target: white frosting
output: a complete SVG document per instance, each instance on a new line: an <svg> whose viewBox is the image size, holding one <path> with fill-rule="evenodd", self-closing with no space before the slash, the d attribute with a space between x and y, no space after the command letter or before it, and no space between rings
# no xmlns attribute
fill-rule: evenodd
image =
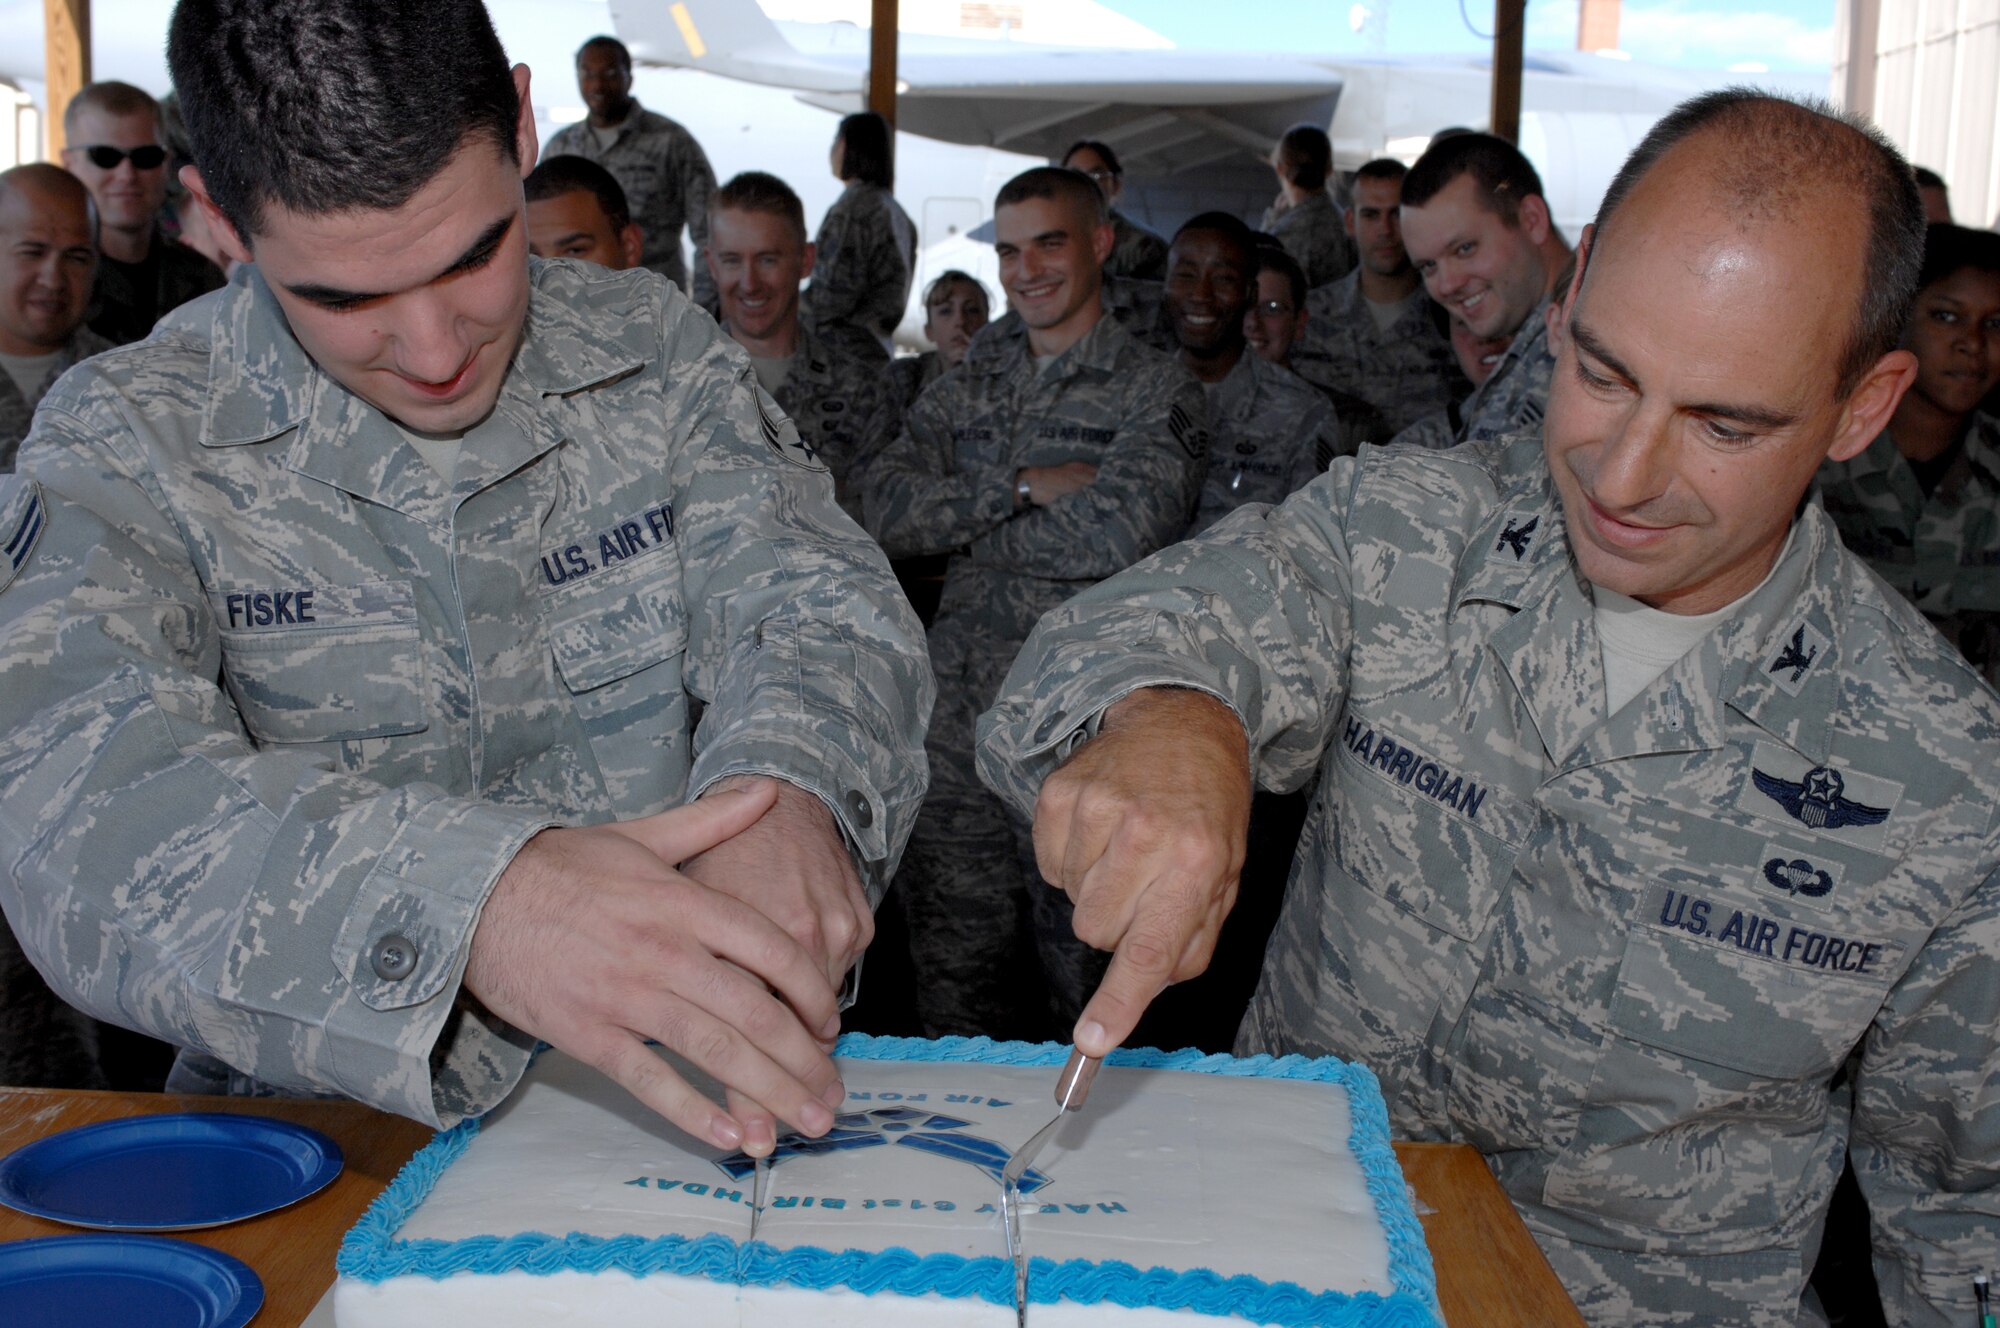
<svg viewBox="0 0 2000 1328"><path fill-rule="evenodd" d="M1345 1090L1331 1084L1105 1066L1083 1111L1068 1120L1036 1164L1050 1179L1024 1205L1023 1238L1031 1256L1214 1271L1323 1291L1391 1293L1387 1248L1359 1167L1346 1146L1350 1128ZM405 1241L525 1233L748 1238L752 1181L725 1173L719 1151L689 1139L580 1063L551 1052L538 1059L523 1087L493 1114L398 1234ZM895 1325L1012 1323L1013 1309L979 1300L727 1285L696 1278L573 1273L542 1276L520 1273L339 1282L334 1303L339 1328L433 1328L476 1321L480 1328L572 1323ZM1005 1259L997 1182L971 1162L894 1142L775 1160L757 1238L778 1248L885 1249ZM957 1063L842 1060L848 1113L907 1109L923 1118L869 1122L868 1137L987 1140L1010 1152L1052 1117L1055 1070ZM1035 1324L1156 1328L1187 1324L1192 1313L1059 1303L1031 1307Z"/></svg>

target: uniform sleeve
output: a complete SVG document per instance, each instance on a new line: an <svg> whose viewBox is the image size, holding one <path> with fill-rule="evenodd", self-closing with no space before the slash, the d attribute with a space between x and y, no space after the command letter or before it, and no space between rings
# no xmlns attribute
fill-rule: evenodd
<svg viewBox="0 0 2000 1328"><path fill-rule="evenodd" d="M1156 379L1144 386L1169 390L1135 390L1110 451L1099 459L1096 479L1089 485L1048 505L1028 507L976 541L975 551L981 562L1029 575L1062 580L1106 577L1178 539L1189 523L1205 475L1208 458L1207 401L1201 387L1192 377L1178 372L1165 384Z"/></svg>
<svg viewBox="0 0 2000 1328"><path fill-rule="evenodd" d="M854 204L858 193L844 193L829 209L815 238L814 272L803 296L806 316L818 327L828 327L836 323L856 322L870 288L869 239L867 229Z"/></svg>
<svg viewBox="0 0 2000 1328"><path fill-rule="evenodd" d="M1002 464L962 470L950 426L966 379L961 372L939 380L919 396L905 415L902 433L875 458L862 494L865 526L892 558L948 552L988 532L1014 514L1014 471Z"/></svg>
<svg viewBox="0 0 2000 1328"><path fill-rule="evenodd" d="M718 308L718 297L707 261L709 198L716 186L714 173L702 147L691 134L682 133L676 162L672 163L672 178L678 179L693 254L690 293L695 303L704 309L712 311Z"/></svg>
<svg viewBox="0 0 2000 1328"><path fill-rule="evenodd" d="M681 314L666 330L669 391L686 394L677 414L699 422L675 467L676 524L690 623L688 690L702 706L689 782L690 798L729 774L752 773L780 777L822 798L851 845L872 899L879 901L900 857L928 781L922 741L935 692L922 632L882 553L838 507L826 468L797 446L796 427L769 410L746 360L710 321L671 301Z"/></svg>
<svg viewBox="0 0 2000 1328"><path fill-rule="evenodd" d="M1318 763L1344 699L1351 620L1347 518L1358 473L1354 460L1344 459L1278 508L1246 507L1206 536L1174 546L1081 593L1043 617L1015 660L995 704L979 721L977 757L982 779L1023 814L1030 814L1042 782L1095 726L1104 709L1134 690L1157 686L1190 688L1211 694L1231 707L1244 724L1259 785L1279 792L1300 787Z"/></svg>
<svg viewBox="0 0 2000 1328"><path fill-rule="evenodd" d="M1928 940L1878 1016L1865 1043L1856 1085L1850 1157L1873 1218L1875 1272L1889 1322L1926 1328L1974 1323L1973 1277L1993 1270L1994 1251L2000 1250L2000 1096L2000 963L2000 874L1989 876Z"/></svg>
<svg viewBox="0 0 2000 1328"><path fill-rule="evenodd" d="M87 381L44 408L1 510L37 509L35 533L15 547L0 608L0 899L23 947L63 995L91 1014L207 1054L278 1088L338 1093L442 1127L496 1105L525 1069L529 1045L457 998L473 929L498 874L547 817L450 796L425 782L393 789L337 770L324 752L256 747L220 678L221 638L177 526L121 417L119 397Z"/></svg>

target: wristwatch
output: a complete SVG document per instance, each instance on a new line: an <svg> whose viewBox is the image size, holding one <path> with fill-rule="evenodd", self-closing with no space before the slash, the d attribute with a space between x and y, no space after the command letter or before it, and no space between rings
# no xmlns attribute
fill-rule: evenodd
<svg viewBox="0 0 2000 1328"><path fill-rule="evenodd" d="M1023 471L1017 473L1017 479L1015 487L1015 495L1020 505L1029 505L1032 501L1032 492L1030 482Z"/></svg>

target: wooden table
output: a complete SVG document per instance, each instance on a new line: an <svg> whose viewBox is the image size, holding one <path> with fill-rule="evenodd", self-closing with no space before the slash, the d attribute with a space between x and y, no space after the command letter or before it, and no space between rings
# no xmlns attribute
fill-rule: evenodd
<svg viewBox="0 0 2000 1328"><path fill-rule="evenodd" d="M318 1129L338 1142L346 1158L343 1172L329 1188L285 1210L231 1225L182 1236L234 1255L254 1269L265 1282L266 1301L252 1328L299 1328L333 1280L333 1255L342 1236L430 1133L416 1123L352 1103L0 1088L0 1157L40 1137L73 1127L135 1115L175 1111L227 1111L276 1117ZM1436 1211L1422 1219L1439 1276L1440 1300L1451 1328L1582 1328L1582 1321L1493 1177L1473 1149L1458 1144L1397 1144L1396 1152L1421 1202ZM0 1208L0 1241L73 1233L75 1229Z"/></svg>

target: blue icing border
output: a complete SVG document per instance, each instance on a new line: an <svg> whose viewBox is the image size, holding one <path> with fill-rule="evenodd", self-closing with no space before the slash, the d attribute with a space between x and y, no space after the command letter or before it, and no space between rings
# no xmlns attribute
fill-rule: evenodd
<svg viewBox="0 0 2000 1328"><path fill-rule="evenodd" d="M741 1245L723 1236L639 1238L526 1233L455 1240L397 1240L396 1232L478 1133L479 1121L469 1120L437 1136L414 1156L344 1238L335 1262L339 1275L371 1284L411 1274L439 1280L456 1274L595 1272L692 1275L726 1283L975 1298L1011 1306L1012 1267L1001 1257L920 1256L901 1246L874 1252L803 1247L781 1250L763 1241ZM1312 1292L1295 1284L1221 1275L1210 1269L1139 1269L1122 1262L1031 1260L1031 1298L1035 1303L1071 1302L1191 1310L1291 1328L1341 1328L1363 1324L1400 1328L1433 1328L1442 1322L1432 1261L1388 1136L1388 1117L1377 1079L1368 1069L1331 1058L1230 1056L1189 1050L1120 1049L1107 1058L1110 1065L1222 1075L1335 1083L1346 1089L1352 1122L1349 1142L1386 1237L1393 1294ZM1060 1066L1070 1053L1067 1044L996 1043L986 1038L888 1038L842 1035L834 1053L851 1060L956 1062L1012 1066Z"/></svg>

